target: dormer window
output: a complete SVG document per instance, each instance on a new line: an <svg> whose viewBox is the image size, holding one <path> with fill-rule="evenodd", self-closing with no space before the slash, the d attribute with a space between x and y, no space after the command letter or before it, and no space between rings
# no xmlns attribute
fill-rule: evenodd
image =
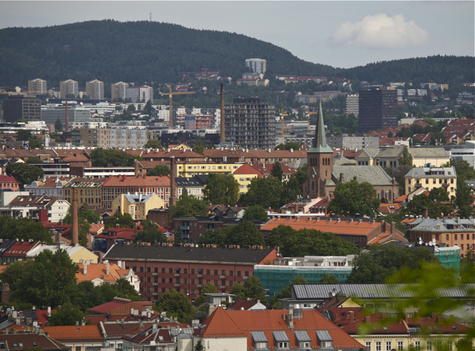
<svg viewBox="0 0 475 351"><path fill-rule="evenodd" d="M317 337L318 347L326 349L333 348L333 342L332 338L327 330L323 330L319 331L318 330L316 331Z"/></svg>
<svg viewBox="0 0 475 351"><path fill-rule="evenodd" d="M251 332L251 336L253 341L254 347L256 350L263 349L268 349L268 341L266 337L264 332L260 331L255 331L257 332Z"/></svg>
<svg viewBox="0 0 475 351"><path fill-rule="evenodd" d="M311 349L311 341L307 331L294 331L296 339L299 349Z"/></svg>
<svg viewBox="0 0 475 351"><path fill-rule="evenodd" d="M279 349L288 349L290 341L285 331L274 331L273 334L275 340L275 344L278 350Z"/></svg>

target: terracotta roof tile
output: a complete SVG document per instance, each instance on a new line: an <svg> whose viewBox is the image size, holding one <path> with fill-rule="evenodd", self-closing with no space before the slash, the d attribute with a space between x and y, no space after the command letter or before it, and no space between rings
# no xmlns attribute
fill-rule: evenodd
<svg viewBox="0 0 475 351"><path fill-rule="evenodd" d="M44 331L48 333L48 335L55 339L60 341L77 340L97 340L102 341L103 339L101 334L97 325L89 325L85 326L54 326L44 327Z"/></svg>

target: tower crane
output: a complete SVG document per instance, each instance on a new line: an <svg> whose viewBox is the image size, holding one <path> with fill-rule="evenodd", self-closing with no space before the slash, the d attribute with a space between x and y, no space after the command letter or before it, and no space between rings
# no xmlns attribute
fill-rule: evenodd
<svg viewBox="0 0 475 351"><path fill-rule="evenodd" d="M307 135L308 135L312 134L310 132L310 115L315 114L317 114L317 112L310 112L308 108L307 110L307 114L306 112L307 118Z"/></svg>
<svg viewBox="0 0 475 351"><path fill-rule="evenodd" d="M172 92L172 89L170 84L169 89L169 93L159 93L162 95L169 95L169 120L170 126L173 126L173 112L172 99L173 95L196 94L194 93L197 93L193 91L189 92Z"/></svg>

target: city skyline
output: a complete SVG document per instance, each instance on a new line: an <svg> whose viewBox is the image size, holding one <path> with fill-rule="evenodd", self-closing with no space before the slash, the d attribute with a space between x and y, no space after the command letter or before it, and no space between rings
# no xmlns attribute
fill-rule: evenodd
<svg viewBox="0 0 475 351"><path fill-rule="evenodd" d="M243 1L239 2L223 1L181 1L173 2L163 1L137 2L119 1L85 2L63 1L1 1L0 6L0 28L17 27L41 27L93 20L114 19L122 22L148 20L172 23L195 29L225 31L244 35L274 44L289 51L294 55L306 61L338 67L349 68L374 62L439 55L474 56L474 1L468 1L309 1L294 2L274 1Z"/></svg>

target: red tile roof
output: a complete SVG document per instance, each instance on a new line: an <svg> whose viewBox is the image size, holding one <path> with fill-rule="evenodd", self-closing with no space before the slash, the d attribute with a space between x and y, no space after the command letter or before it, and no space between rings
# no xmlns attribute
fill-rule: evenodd
<svg viewBox="0 0 475 351"><path fill-rule="evenodd" d="M44 332L47 332L49 336L55 339L63 342L77 340L100 341L104 340L102 336L97 325L87 325L85 326L52 326L44 327Z"/></svg>
<svg viewBox="0 0 475 351"><path fill-rule="evenodd" d="M18 241L9 248L2 256L5 257L23 257L33 248L40 244L40 242L24 242Z"/></svg>
<svg viewBox="0 0 475 351"><path fill-rule="evenodd" d="M169 176L145 176L141 175L133 176L120 175L116 176L112 176L103 183L103 187L170 187L171 182Z"/></svg>
<svg viewBox="0 0 475 351"><path fill-rule="evenodd" d="M259 170L252 166L246 163L245 163L233 172L233 174L255 174L259 177L257 178L262 178L262 174Z"/></svg>

